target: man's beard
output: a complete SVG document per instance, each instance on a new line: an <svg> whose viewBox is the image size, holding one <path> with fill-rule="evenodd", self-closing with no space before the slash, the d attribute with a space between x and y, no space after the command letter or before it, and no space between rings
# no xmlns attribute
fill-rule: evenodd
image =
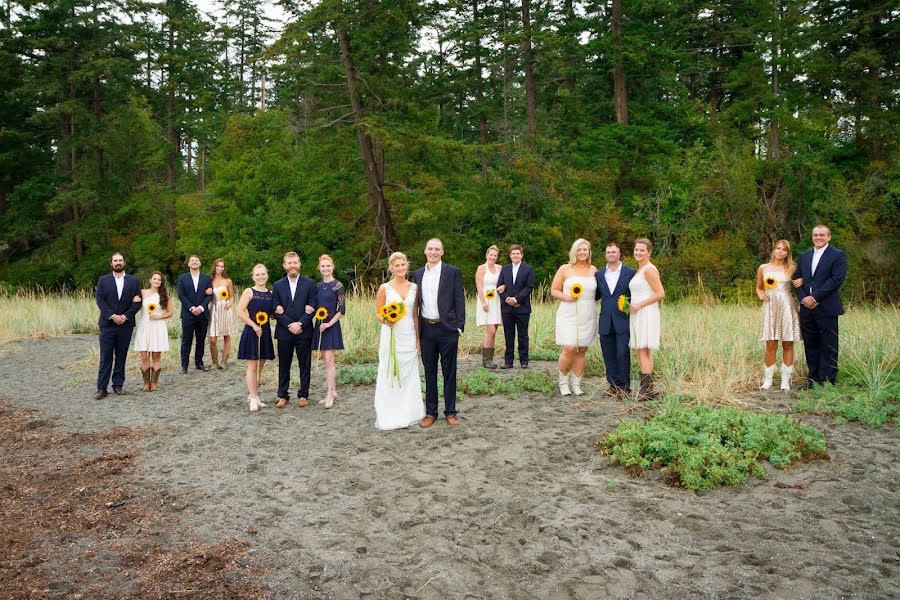
<svg viewBox="0 0 900 600"><path fill-rule="evenodd" d="M117 273L120 273L124 271L124 265L114 265L113 267L113 271Z"/></svg>

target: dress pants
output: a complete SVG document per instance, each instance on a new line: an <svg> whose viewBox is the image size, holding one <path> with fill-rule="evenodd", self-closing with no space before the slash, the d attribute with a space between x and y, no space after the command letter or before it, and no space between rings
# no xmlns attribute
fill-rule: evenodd
<svg viewBox="0 0 900 600"><path fill-rule="evenodd" d="M835 383L838 370L838 316L826 316L815 313L817 309L809 310L801 307L800 312L800 324L808 370L808 376L811 381L822 384L826 382Z"/></svg>
<svg viewBox="0 0 900 600"><path fill-rule="evenodd" d="M425 398L426 414L438 417L438 394L437 387L438 365L439 359L443 378L443 391L445 407L444 416L457 415L456 405L457 383L457 358L459 334L456 330L450 330L440 323L430 324L421 318L420 323L421 347L421 354L425 374L426 390Z"/></svg>
<svg viewBox="0 0 900 600"><path fill-rule="evenodd" d="M203 361L206 337L208 329L208 319L193 318L191 319L182 319L181 363L182 369L187 369L189 365L189 360L192 343L193 341L195 345L195 365L199 367L203 365Z"/></svg>
<svg viewBox="0 0 900 600"><path fill-rule="evenodd" d="M529 339L528 330L531 313L501 312L506 347L504 355L504 365L512 365L514 361L514 357L515 337L518 336L518 348L520 364L526 366L529 362Z"/></svg>
<svg viewBox="0 0 900 600"><path fill-rule="evenodd" d="M113 388L123 388L125 380L125 367L127 355L134 327L132 323L122 326L104 327L100 329L99 337L100 355L100 360L97 384L97 390L107 391L111 375Z"/></svg>
<svg viewBox="0 0 900 600"><path fill-rule="evenodd" d="M290 376L294 356L296 355L299 367L300 379L300 387L298 391L298 398L309 398L311 362L311 338L293 338L293 339L277 341L278 361L278 385L277 398L289 398Z"/></svg>
<svg viewBox="0 0 900 600"><path fill-rule="evenodd" d="M629 347L630 331L626 330L620 334L612 330L609 335L600 335L600 344L607 376L607 381L612 389L623 389L630 388L630 351Z"/></svg>

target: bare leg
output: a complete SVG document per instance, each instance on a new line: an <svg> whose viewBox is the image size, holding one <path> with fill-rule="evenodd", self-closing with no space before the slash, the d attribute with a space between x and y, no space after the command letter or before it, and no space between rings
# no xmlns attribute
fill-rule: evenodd
<svg viewBox="0 0 900 600"><path fill-rule="evenodd" d="M652 374L654 369L652 354L652 350L648 348L642 348L637 350L637 352L641 374Z"/></svg>
<svg viewBox="0 0 900 600"><path fill-rule="evenodd" d="M486 325L485 329L484 346L486 348L494 348L497 329L497 325Z"/></svg>
<svg viewBox="0 0 900 600"><path fill-rule="evenodd" d="M793 342L787 341L782 342L783 350L783 358L782 362L787 366L792 366L794 361L794 349ZM773 352L772 365L775 361ZM771 363L767 363L767 365Z"/></svg>
<svg viewBox="0 0 900 600"><path fill-rule="evenodd" d="M771 366L775 364L778 344L778 340L767 340L764 358L764 363L766 367Z"/></svg>
<svg viewBox="0 0 900 600"><path fill-rule="evenodd" d="M572 367L574 362L574 355L576 352L575 346L564 346L562 351L558 360L558 370L564 375L568 374Z"/></svg>
<svg viewBox="0 0 900 600"><path fill-rule="evenodd" d="M231 336L223 336L223 360L226 364L230 358L231 346Z"/></svg>
<svg viewBox="0 0 900 600"><path fill-rule="evenodd" d="M247 388L251 397L258 397L258 382L257 375L260 361L248 360L247 363L246 378Z"/></svg>
<svg viewBox="0 0 900 600"><path fill-rule="evenodd" d="M150 353L145 351L140 351L140 368L142 372L150 368ZM153 354L158 354L157 352Z"/></svg>
<svg viewBox="0 0 900 600"><path fill-rule="evenodd" d="M336 375L335 354L335 350L324 350L322 352L326 373L327 389L325 407L330 408L333 404L334 399L336 395Z"/></svg>
<svg viewBox="0 0 900 600"><path fill-rule="evenodd" d="M154 370L159 370L161 367L161 352L152 352L152 366Z"/></svg>
<svg viewBox="0 0 900 600"><path fill-rule="evenodd" d="M218 357L217 336L209 336L209 346L210 354L213 365L218 365Z"/></svg>
<svg viewBox="0 0 900 600"><path fill-rule="evenodd" d="M574 352L572 368L572 373L578 377L582 377L584 373L586 364L586 358L587 348L580 348Z"/></svg>

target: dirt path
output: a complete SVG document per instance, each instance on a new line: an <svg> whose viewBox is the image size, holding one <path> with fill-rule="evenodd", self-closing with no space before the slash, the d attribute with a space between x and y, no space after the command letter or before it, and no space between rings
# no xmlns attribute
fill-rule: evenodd
<svg viewBox="0 0 900 600"><path fill-rule="evenodd" d="M176 498L160 516L177 524L163 527L167 544L241 544L235 563L247 567L223 574L224 581L268 588L275 598L723 598L884 598L900 596L900 503L898 497L900 434L896 429L871 430L855 425L836 426L814 416L802 419L827 432L830 458L739 487L696 494L666 487L653 476L633 480L592 449L592 443L615 426L621 406L605 399L576 404L528 393L517 398L465 398L460 404L463 426L453 431L445 425L383 433L373 429L372 387L343 387L334 410L316 406L246 413L240 364L223 373L163 374L160 393L141 394L133 358L125 397L93 401L92 336L12 344L0 349L0 396L14 407L37 410L25 420L55 419L59 426L54 435L140 431L129 439L128 492L134 497ZM95 536L79 534L36 564L17 563L24 574L65 581L67 565L116 571L119 589L137 590L149 582L130 570L135 548L149 548L152 540L139 540L124 554ZM25 438L3 446L4 452L35 451ZM22 551L46 552L47 547L26 536ZM162 576L154 582L158 589L184 584ZM322 380L314 375L313 394L321 390Z"/></svg>

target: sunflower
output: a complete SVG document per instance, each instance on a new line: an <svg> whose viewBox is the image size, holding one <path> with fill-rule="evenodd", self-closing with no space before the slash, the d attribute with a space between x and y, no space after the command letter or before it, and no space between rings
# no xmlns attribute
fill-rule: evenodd
<svg viewBox="0 0 900 600"><path fill-rule="evenodd" d="M328 310L324 307L319 307L315 313L315 319L321 322L325 320L328 316Z"/></svg>
<svg viewBox="0 0 900 600"><path fill-rule="evenodd" d="M625 313L629 312L630 308L630 303L627 297L623 294L618 297L617 302L618 309L622 312Z"/></svg>
<svg viewBox="0 0 900 600"><path fill-rule="evenodd" d="M263 326L268 323L269 319L269 314L263 311L260 311L255 314L255 321L259 326Z"/></svg>
<svg viewBox="0 0 900 600"><path fill-rule="evenodd" d="M570 291L570 295L573 299L577 299L582 295L584 290L583 286L579 283L576 283L571 286Z"/></svg>
<svg viewBox="0 0 900 600"><path fill-rule="evenodd" d="M382 318L387 318L388 314L390 313L390 309L388 305L386 304L382 306L380 310L380 314Z"/></svg>
<svg viewBox="0 0 900 600"><path fill-rule="evenodd" d="M147 310L148 314L152 314L157 311L158 306L154 303L149 303L147 306Z"/></svg>
<svg viewBox="0 0 900 600"><path fill-rule="evenodd" d="M220 300L227 301L229 298L229 294L228 290L223 288L219 293L218 296Z"/></svg>
<svg viewBox="0 0 900 600"><path fill-rule="evenodd" d="M494 289L490 289L485 291L484 295L487 300L493 300L496 296L496 290Z"/></svg>
<svg viewBox="0 0 900 600"><path fill-rule="evenodd" d="M778 283L778 281L775 277L770 275L764 279L764 285L766 289L772 289L776 287Z"/></svg>
<svg viewBox="0 0 900 600"><path fill-rule="evenodd" d="M388 305L390 314L391 313L399 313L400 311L400 303L396 302L393 302Z"/></svg>

